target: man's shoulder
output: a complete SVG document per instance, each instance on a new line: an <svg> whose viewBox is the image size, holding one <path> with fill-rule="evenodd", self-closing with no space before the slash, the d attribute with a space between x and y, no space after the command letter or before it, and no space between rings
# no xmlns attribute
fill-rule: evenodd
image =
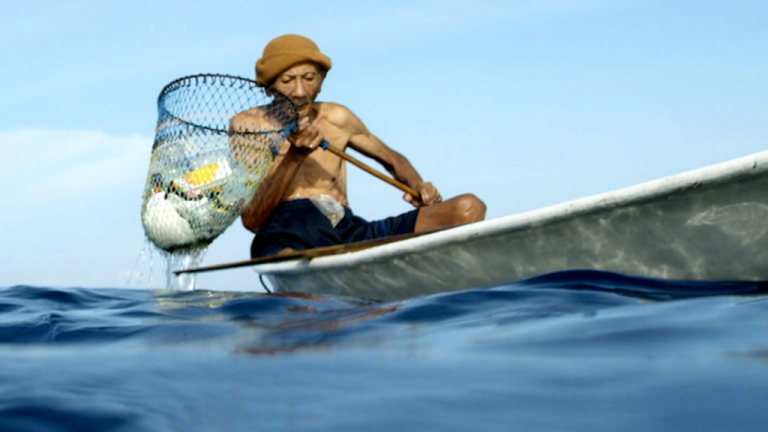
<svg viewBox="0 0 768 432"><path fill-rule="evenodd" d="M260 107L256 107L243 111L242 111L234 115L233 118L251 117L253 116L260 115L263 111L264 110Z"/></svg>
<svg viewBox="0 0 768 432"><path fill-rule="evenodd" d="M230 120L230 128L235 130L239 130L248 129L249 126L251 126L254 119L260 117L258 108L253 108L248 110L240 112L234 115Z"/></svg>
<svg viewBox="0 0 768 432"><path fill-rule="evenodd" d="M334 102L321 102L321 113L324 119L333 125L342 129L346 129L352 126L359 121L353 112L345 106Z"/></svg>

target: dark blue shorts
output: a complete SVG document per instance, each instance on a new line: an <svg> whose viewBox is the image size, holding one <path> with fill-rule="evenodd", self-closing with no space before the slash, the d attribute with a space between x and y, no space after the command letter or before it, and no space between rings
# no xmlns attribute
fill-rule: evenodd
<svg viewBox="0 0 768 432"><path fill-rule="evenodd" d="M396 216L376 221L368 222L354 215L350 209L346 208L344 217L334 228L324 214L308 199L297 199L280 203L260 228L251 245L251 258L272 255L286 248L302 250L325 246L370 240L414 232L418 209Z"/></svg>

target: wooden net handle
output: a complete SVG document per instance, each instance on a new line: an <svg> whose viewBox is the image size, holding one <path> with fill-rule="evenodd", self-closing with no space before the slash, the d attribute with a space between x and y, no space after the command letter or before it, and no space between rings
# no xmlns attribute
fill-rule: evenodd
<svg viewBox="0 0 768 432"><path fill-rule="evenodd" d="M400 182L391 178L372 168L371 167L343 151L329 145L326 140L321 145L322 148L353 164L372 175L382 180L411 195L415 198L420 200L421 198L419 192Z"/></svg>

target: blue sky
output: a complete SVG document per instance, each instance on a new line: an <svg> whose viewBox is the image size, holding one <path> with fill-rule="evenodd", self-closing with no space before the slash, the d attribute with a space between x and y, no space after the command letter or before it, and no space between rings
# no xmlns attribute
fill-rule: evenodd
<svg viewBox="0 0 768 432"><path fill-rule="evenodd" d="M433 182L445 197L472 191L486 202L490 219L640 183L764 150L768 141L768 1L561 0L519 1L399 1L257 2L44 1L29 3L0 0L0 145L3 150L0 174L5 197L0 228L0 286L27 285L106 287L163 286L162 259L139 258L145 245L140 220L140 199L146 175L156 119L156 98L163 85L181 76L209 72L253 77L253 64L270 38L296 32L311 37L334 62L319 99L343 103L359 115L373 133L407 156L424 178ZM350 204L358 214L373 219L409 210L396 190L350 167ZM251 236L237 222L209 248L205 264L247 259ZM241 289L257 283L254 273L248 269L202 275L197 282L200 288Z"/></svg>

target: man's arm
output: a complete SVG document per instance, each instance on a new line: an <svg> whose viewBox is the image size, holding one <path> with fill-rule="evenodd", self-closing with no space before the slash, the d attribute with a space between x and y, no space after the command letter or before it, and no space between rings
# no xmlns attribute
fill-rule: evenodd
<svg viewBox="0 0 768 432"><path fill-rule="evenodd" d="M285 155L278 156L270 171L259 185L253 197L242 213L241 220L245 228L256 233L261 226L266 220L270 214L280 202L287 188L295 174L304 157L292 150L292 146Z"/></svg>
<svg viewBox="0 0 768 432"><path fill-rule="evenodd" d="M415 169L403 155L390 148L368 130L359 118L346 108L338 105L333 119L342 124L340 126L352 134L349 141L349 146L360 153L377 161L397 180L420 192L420 200L408 194L403 195L405 200L418 207L437 203L443 200L434 186L428 182L424 182Z"/></svg>
<svg viewBox="0 0 768 432"><path fill-rule="evenodd" d="M287 188L301 164L308 155L318 147L323 137L317 128L309 123L308 119L302 119L299 123L298 129L288 137L289 146L284 154L278 155L268 174L259 185L252 199L246 207L241 216L241 220L245 228L256 233L261 226L280 202ZM229 128L234 131L242 131L236 118L233 118Z"/></svg>

